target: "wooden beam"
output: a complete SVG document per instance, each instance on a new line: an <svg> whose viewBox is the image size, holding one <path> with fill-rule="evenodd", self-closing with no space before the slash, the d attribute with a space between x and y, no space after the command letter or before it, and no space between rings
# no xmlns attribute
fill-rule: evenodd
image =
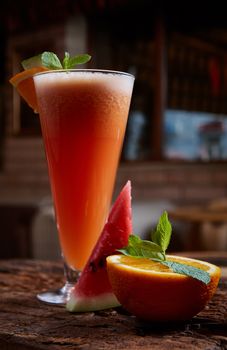
<svg viewBox="0 0 227 350"><path fill-rule="evenodd" d="M163 129L164 118L164 114L166 106L166 97L167 93L166 89L167 85L167 66L166 53L165 30L164 19L160 16L158 16L155 23L155 78L154 101L153 119L152 126L152 159L157 160L161 160L163 156L163 136L164 127Z"/></svg>

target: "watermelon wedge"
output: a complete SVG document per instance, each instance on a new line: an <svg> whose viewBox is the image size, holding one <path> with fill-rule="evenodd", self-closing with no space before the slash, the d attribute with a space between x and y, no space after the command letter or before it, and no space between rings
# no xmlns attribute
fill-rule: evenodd
<svg viewBox="0 0 227 350"><path fill-rule="evenodd" d="M128 238L132 231L131 195L131 184L129 180L124 187L113 205L107 221L89 259L78 280L70 294L66 307L70 312L80 312L95 311L115 307L120 305L112 291L112 289L108 277L106 267L106 257L113 254L116 250L128 244Z"/></svg>

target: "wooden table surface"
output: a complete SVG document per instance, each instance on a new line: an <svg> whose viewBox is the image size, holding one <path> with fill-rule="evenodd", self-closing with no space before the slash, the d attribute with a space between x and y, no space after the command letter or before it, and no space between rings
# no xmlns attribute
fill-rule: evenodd
<svg viewBox="0 0 227 350"><path fill-rule="evenodd" d="M41 349L45 350L104 349L110 350L115 349L133 350L138 349L150 349L155 350L159 349L170 350L183 349L210 350L227 349L227 277L223 277L215 296L203 312L188 322L160 324L150 323L143 323L120 308L112 309L107 311L93 312L82 314L72 314L66 311L64 307L53 306L41 303L36 298L36 293L43 290L60 286L62 282L62 271L60 263L56 263L20 260L0 261L0 350L24 350ZM219 255L221 265L227 263L227 254ZM211 255L213 263L216 254ZM207 260L207 256L202 256Z"/></svg>

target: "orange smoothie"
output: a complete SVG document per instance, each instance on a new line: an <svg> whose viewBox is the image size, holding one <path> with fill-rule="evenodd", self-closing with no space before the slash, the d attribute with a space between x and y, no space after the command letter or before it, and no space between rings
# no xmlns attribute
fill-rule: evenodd
<svg viewBox="0 0 227 350"><path fill-rule="evenodd" d="M42 131L48 164L49 174L62 252L67 264L72 268L82 269L86 262L101 232L109 211L118 163L124 137L133 85L134 80L132 76L125 74L115 73L94 72L87 70L76 70L72 71L61 71L42 73L35 76L35 81Z"/></svg>

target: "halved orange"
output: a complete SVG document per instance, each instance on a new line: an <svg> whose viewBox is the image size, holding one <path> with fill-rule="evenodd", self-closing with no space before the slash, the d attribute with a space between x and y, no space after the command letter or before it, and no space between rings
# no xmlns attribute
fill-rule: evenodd
<svg viewBox="0 0 227 350"><path fill-rule="evenodd" d="M220 268L212 264L198 260L175 256L167 256L168 260L178 262L202 269L208 272L211 279L208 285L194 278L175 273L168 267L158 262L153 261L149 259L132 257L121 255L114 255L107 257L107 269L110 282L114 293L122 306L132 314L143 320L158 321L186 320L190 319L201 311L210 300L216 290L220 277Z"/></svg>
<svg viewBox="0 0 227 350"><path fill-rule="evenodd" d="M34 111L38 111L37 100L35 90L34 82L33 78L34 74L44 71L48 70L48 68L40 66L41 67L36 67L25 70L13 76L9 81L17 90L20 95Z"/></svg>

